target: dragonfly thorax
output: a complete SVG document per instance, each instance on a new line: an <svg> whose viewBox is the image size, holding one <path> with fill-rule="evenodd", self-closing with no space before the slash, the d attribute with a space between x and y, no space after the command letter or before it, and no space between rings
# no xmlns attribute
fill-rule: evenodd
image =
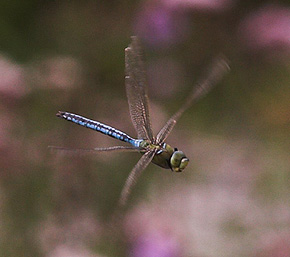
<svg viewBox="0 0 290 257"><path fill-rule="evenodd" d="M163 168L167 169L171 169L171 170L176 172L180 172L184 170L188 164L189 160L182 151L180 151L176 148L171 147L170 145L165 143L159 144L153 144L149 142L151 141L146 140L142 140L144 141L141 141L139 146L145 150L145 151L156 150L156 153L152 161L155 164Z"/></svg>

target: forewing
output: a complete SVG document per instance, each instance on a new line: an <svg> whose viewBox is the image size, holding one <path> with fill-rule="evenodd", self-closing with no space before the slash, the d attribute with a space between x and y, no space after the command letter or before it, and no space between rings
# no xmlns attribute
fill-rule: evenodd
<svg viewBox="0 0 290 257"><path fill-rule="evenodd" d="M132 41L130 45L125 50L125 77L126 91L128 100L131 119L137 133L139 139L148 139L153 143L153 135L150 121L149 112L148 101L147 86L146 73L143 59L143 55L140 43L137 37L131 37Z"/></svg>
<svg viewBox="0 0 290 257"><path fill-rule="evenodd" d="M207 75L195 85L192 92L181 107L168 121L158 134L156 138L156 143L160 143L164 142L171 131L180 117L191 105L209 92L229 70L229 66L228 62L226 58L222 56L218 56L213 62L211 67Z"/></svg>
<svg viewBox="0 0 290 257"><path fill-rule="evenodd" d="M120 207L121 206L124 206L132 189L132 187L136 184L137 180L141 174L143 170L147 167L152 160L156 152L154 149L153 151L149 151L145 153L134 167L128 177L126 181L125 185L122 190L121 195L119 202Z"/></svg>

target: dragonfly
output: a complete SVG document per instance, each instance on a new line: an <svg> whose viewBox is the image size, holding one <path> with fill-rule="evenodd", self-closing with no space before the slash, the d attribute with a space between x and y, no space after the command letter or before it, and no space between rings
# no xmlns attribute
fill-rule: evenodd
<svg viewBox="0 0 290 257"><path fill-rule="evenodd" d="M125 50L125 80L126 94L128 99L130 115L133 124L137 134L137 138L133 138L126 133L103 123L79 115L64 111L59 111L56 116L79 125L99 132L129 144L126 146L115 146L103 148L83 149L72 149L61 147L52 147L61 150L76 150L100 152L137 151L143 155L131 171L122 190L119 202L121 206L125 205L132 189L141 174L151 162L165 169L170 169L175 172L181 172L187 167L189 160L185 153L169 145L165 141L174 127L177 121L186 110L195 102L207 93L213 86L217 84L226 72L230 70L227 59L222 56L215 58L209 71L203 79L198 81L179 109L166 123L161 129L155 137L153 134L149 112L147 80L142 46L138 37L132 35L130 44Z"/></svg>

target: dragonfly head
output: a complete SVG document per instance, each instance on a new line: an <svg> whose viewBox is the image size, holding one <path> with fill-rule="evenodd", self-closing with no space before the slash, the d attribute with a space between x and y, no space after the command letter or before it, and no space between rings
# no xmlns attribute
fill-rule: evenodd
<svg viewBox="0 0 290 257"><path fill-rule="evenodd" d="M189 160L182 151L178 151L175 147L175 150L172 155L170 159L170 163L172 171L178 172L182 172L185 169L189 162Z"/></svg>

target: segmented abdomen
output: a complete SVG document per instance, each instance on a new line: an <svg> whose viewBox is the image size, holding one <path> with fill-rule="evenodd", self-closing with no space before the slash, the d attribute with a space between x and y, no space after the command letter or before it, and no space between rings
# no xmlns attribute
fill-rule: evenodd
<svg viewBox="0 0 290 257"><path fill-rule="evenodd" d="M131 144L136 147L139 147L140 141L141 140L135 140L125 133L112 127L99 122L87 118L79 115L67 112L60 111L55 115L62 118L75 123L82 126L89 128L122 141L127 142Z"/></svg>

